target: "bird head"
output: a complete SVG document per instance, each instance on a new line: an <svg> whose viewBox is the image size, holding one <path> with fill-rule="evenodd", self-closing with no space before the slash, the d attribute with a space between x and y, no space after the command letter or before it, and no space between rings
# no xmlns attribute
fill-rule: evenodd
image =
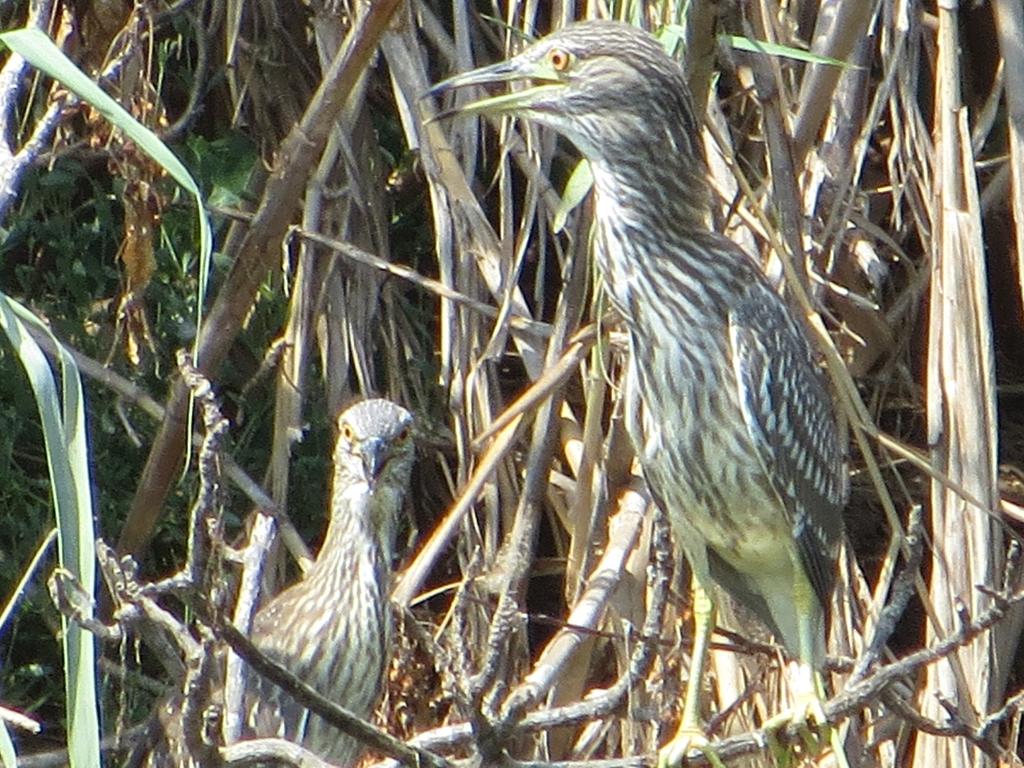
<svg viewBox="0 0 1024 768"><path fill-rule="evenodd" d="M362 487L372 495L382 488L394 493L407 487L415 450L411 434L413 418L407 410L385 399L367 399L347 408L337 417L338 435L334 458L337 473L344 486L357 488Z"/></svg>
<svg viewBox="0 0 1024 768"><path fill-rule="evenodd" d="M684 71L651 35L628 24L610 21L590 21L570 25L534 43L513 58L452 77L434 86L426 95L438 96L458 88L523 83L524 88L462 104L438 116L445 117L457 114L511 114L526 117L552 128L570 139L591 162L600 163L614 149L633 151L645 135L657 142L670 141L665 150L692 152L696 128Z"/></svg>

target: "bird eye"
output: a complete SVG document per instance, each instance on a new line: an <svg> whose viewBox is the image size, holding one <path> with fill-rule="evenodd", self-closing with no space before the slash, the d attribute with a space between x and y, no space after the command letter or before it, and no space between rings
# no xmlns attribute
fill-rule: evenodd
<svg viewBox="0 0 1024 768"><path fill-rule="evenodd" d="M405 441L409 437L410 433L410 428L406 425L397 435L397 439L400 441Z"/></svg>
<svg viewBox="0 0 1024 768"><path fill-rule="evenodd" d="M564 49L558 48L553 48L547 55L548 61L552 68L557 72L564 72L568 70L572 62L572 58L570 53Z"/></svg>
<svg viewBox="0 0 1024 768"><path fill-rule="evenodd" d="M347 442L353 442L356 438L355 432L352 426L348 422L340 424L340 437Z"/></svg>

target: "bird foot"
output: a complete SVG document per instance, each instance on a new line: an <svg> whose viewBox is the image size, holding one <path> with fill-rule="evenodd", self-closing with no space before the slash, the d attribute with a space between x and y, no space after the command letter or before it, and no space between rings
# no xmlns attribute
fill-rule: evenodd
<svg viewBox="0 0 1024 768"><path fill-rule="evenodd" d="M684 727L680 728L672 740L659 750L657 768L677 768L685 763L688 757L697 753L702 754L713 768L725 768L714 747L699 728Z"/></svg>
<svg viewBox="0 0 1024 768"><path fill-rule="evenodd" d="M827 720L821 701L816 695L811 694L799 699L794 707L771 718L765 723L764 728L768 747L779 767L786 768L793 764L794 758L814 756L820 754L830 741L831 728ZM799 735L798 742L787 745L783 745L780 735L791 727L795 727Z"/></svg>

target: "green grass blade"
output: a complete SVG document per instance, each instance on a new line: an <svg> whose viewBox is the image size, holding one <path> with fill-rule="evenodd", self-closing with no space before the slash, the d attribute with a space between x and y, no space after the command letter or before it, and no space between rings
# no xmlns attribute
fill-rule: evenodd
<svg viewBox="0 0 1024 768"><path fill-rule="evenodd" d="M16 754L13 743L4 722L0 719L0 763L6 768L15 768L17 763L16 758Z"/></svg>
<svg viewBox="0 0 1024 768"><path fill-rule="evenodd" d="M90 595L95 593L95 539L81 382L77 367L69 354L54 340L60 359L61 388L59 392L49 362L28 331L29 326L44 333L50 332L32 313L7 296L0 294L0 328L6 335L29 378L40 415L58 531L58 555L61 567L72 573ZM95 672L95 648L93 636L62 616L69 759L72 766L98 766L100 761L98 715Z"/></svg>
<svg viewBox="0 0 1024 768"><path fill-rule="evenodd" d="M830 57L805 51L798 48L755 40L743 36L723 35L722 38L734 49L746 52L759 53L795 60L808 63L834 66L847 70L851 65L844 61Z"/></svg>
<svg viewBox="0 0 1024 768"><path fill-rule="evenodd" d="M844 69L848 69L851 65L844 61L834 58L814 53L790 46L756 40L744 36L719 34L719 39L736 50L752 53L760 53L772 56L786 58L807 63L835 66ZM685 40L685 30L681 25L669 24L660 29L658 36L670 55L676 46Z"/></svg>
<svg viewBox="0 0 1024 768"><path fill-rule="evenodd" d="M567 183L554 216L552 227L552 231L557 233L562 231L566 223L568 216L575 208L581 204L593 185L593 175L589 163L585 160L580 160L574 169Z"/></svg>

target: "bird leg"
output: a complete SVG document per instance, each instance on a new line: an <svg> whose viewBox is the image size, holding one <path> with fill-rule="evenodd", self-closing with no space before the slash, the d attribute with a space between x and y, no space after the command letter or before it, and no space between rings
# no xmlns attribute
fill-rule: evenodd
<svg viewBox="0 0 1024 768"><path fill-rule="evenodd" d="M777 764L784 768L792 763L794 751L781 745L779 733L792 724L798 729L804 752L810 755L821 754L827 743L831 745L839 768L849 768L840 734L829 725L822 703L826 700L823 676L815 669L815 634L818 630L811 619L813 602L817 599L809 582L798 571L793 590L793 599L800 617L799 628L799 661L789 666L787 675L794 702L792 708L769 719L764 726L768 746Z"/></svg>
<svg viewBox="0 0 1024 768"><path fill-rule="evenodd" d="M692 610L694 618L694 637L691 655L691 662L681 721L675 736L658 753L658 768L674 768L681 765L692 750L702 753L714 768L725 768L705 735L700 716L700 697L711 637L716 622L716 607L711 597L695 575L692 580Z"/></svg>

